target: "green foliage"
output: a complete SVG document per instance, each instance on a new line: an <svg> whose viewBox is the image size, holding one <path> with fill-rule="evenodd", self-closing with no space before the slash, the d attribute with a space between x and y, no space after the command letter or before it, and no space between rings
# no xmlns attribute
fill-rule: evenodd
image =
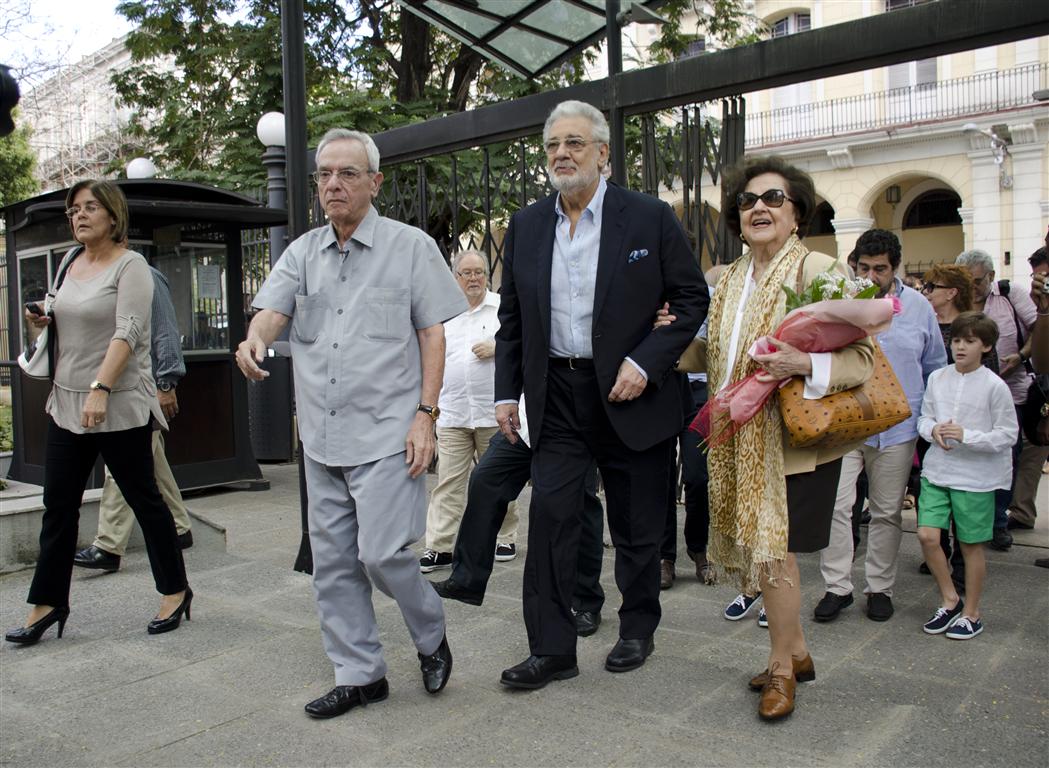
<svg viewBox="0 0 1049 768"><path fill-rule="evenodd" d="M38 184L33 175L36 163L36 158L28 143L30 133L27 126L23 126L7 136L0 139L0 207L32 197L38 190Z"/></svg>
<svg viewBox="0 0 1049 768"><path fill-rule="evenodd" d="M671 0L659 7L657 11L671 22L660 26L660 37L652 46L649 51L656 61L662 63L672 61L685 53L690 42L702 36L707 40L707 48L730 48L763 40L760 21L746 10L742 0L708 0L703 4L707 12L699 14L696 25L685 25L684 16L699 5L691 0Z"/></svg>
<svg viewBox="0 0 1049 768"><path fill-rule="evenodd" d="M799 293L786 284L781 287L786 295L786 311L789 312L795 309L824 300L863 299L876 298L879 286L864 278L851 279L836 270L840 257L827 270L816 275L809 285Z"/></svg>

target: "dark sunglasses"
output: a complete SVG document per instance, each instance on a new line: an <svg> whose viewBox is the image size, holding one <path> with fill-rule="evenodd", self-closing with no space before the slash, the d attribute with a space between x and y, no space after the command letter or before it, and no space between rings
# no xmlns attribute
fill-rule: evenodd
<svg viewBox="0 0 1049 768"><path fill-rule="evenodd" d="M927 283L922 286L921 292L928 295L933 293L935 289L948 289L952 287L947 285L931 283Z"/></svg>
<svg viewBox="0 0 1049 768"><path fill-rule="evenodd" d="M759 195L749 192L742 192L737 194L736 199L736 203L740 211L751 210L759 199L768 207L775 208L781 207L785 201L795 202L793 199L789 198L783 190L777 189L771 189Z"/></svg>

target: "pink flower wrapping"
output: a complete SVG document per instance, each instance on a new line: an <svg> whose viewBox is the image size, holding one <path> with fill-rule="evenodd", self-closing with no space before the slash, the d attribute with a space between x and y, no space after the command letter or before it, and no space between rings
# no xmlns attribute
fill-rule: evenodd
<svg viewBox="0 0 1049 768"><path fill-rule="evenodd" d="M772 336L806 353L834 352L867 336L883 332L890 327L893 315L900 313L899 299L893 297L881 299L839 299L820 301L789 312ZM709 399L689 427L702 435L707 449L727 442L761 409L775 391L789 380L765 382L756 379L761 370L725 387ZM766 336L757 340L748 351L749 356L774 352Z"/></svg>

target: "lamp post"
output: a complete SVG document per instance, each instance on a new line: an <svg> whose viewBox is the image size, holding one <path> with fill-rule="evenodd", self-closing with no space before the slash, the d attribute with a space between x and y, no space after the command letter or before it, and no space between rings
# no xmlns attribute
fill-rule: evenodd
<svg viewBox="0 0 1049 768"><path fill-rule="evenodd" d="M267 171L267 204L270 208L285 209L287 205L287 181L286 177L285 128L284 114L277 112L267 112L261 116L257 124L257 137L265 148L261 160ZM270 228L269 265L274 266L286 246L287 236L287 227L283 225Z"/></svg>
<svg viewBox="0 0 1049 768"><path fill-rule="evenodd" d="M129 162L126 167L126 175L128 179L146 179L155 178L157 171L156 166L149 158L141 157L136 157Z"/></svg>

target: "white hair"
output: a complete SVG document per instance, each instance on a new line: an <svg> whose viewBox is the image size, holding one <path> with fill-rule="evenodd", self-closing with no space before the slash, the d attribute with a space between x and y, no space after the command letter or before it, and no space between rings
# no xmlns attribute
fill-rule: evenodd
<svg viewBox="0 0 1049 768"><path fill-rule="evenodd" d="M969 267L977 265L984 267L985 271L990 272L995 271L995 265L992 257L985 251L978 249L973 249L964 251L958 255L955 261L956 265Z"/></svg>
<svg viewBox="0 0 1049 768"><path fill-rule="evenodd" d="M469 255L473 255L479 257L483 265L485 276L489 276L489 266L487 256L481 251L474 249L466 249L454 254L451 261L452 271L457 272L462 259Z"/></svg>
<svg viewBox="0 0 1049 768"><path fill-rule="evenodd" d="M323 149L332 142L343 140L351 140L359 142L364 148L368 162L368 171L372 173L378 173L380 164L380 152L371 137L365 133L342 128L334 128L327 131L323 136L317 146L316 156L320 155Z"/></svg>
<svg viewBox="0 0 1049 768"><path fill-rule="evenodd" d="M544 144L549 140L550 132L553 125L558 119L580 117L587 119L592 124L592 139L598 142L608 144L610 140L610 130L606 119L602 112L590 104L582 101L570 100L562 102L555 106L546 120L543 130L543 140Z"/></svg>

